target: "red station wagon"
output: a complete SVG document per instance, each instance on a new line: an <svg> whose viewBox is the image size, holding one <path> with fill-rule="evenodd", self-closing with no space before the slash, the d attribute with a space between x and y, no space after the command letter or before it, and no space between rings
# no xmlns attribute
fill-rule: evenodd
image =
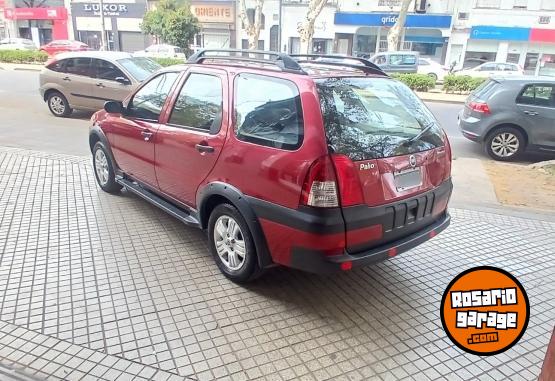
<svg viewBox="0 0 555 381"><path fill-rule="evenodd" d="M447 137L432 114L406 85L386 76L378 67L363 59L357 59L359 63L343 63L333 56L289 55L273 52L230 50L203 50L192 56L186 64L166 68L153 75L122 103L110 102L93 116L89 140L97 181L103 190L116 193L123 187L159 207L188 225L207 230L210 249L218 266L227 277L238 282L254 279L270 266L281 265L316 273L331 273L387 259L427 241L450 224L447 206L451 193L451 151Z"/></svg>

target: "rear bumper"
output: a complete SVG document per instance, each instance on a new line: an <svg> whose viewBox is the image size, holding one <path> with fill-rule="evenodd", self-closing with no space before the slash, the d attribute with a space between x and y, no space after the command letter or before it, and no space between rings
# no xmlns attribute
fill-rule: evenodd
<svg viewBox="0 0 555 381"><path fill-rule="evenodd" d="M315 251L302 248L293 248L291 255L291 260L290 267L313 273L324 274L329 274L382 261L412 249L430 239L447 228L450 223L450 215L446 211L440 215L436 221L412 234L397 240L363 252L355 254L351 254L345 253L341 255L329 256L322 255L321 251Z"/></svg>
<svg viewBox="0 0 555 381"><path fill-rule="evenodd" d="M483 127L484 123L482 119L480 119L470 116L464 117L464 110L461 110L458 115L458 126L463 136L468 139L475 142L481 142L483 139Z"/></svg>

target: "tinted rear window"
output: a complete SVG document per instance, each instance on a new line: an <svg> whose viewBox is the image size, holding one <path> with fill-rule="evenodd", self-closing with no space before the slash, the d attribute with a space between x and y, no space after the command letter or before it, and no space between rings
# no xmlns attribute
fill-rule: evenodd
<svg viewBox="0 0 555 381"><path fill-rule="evenodd" d="M409 154L435 148L443 145L443 133L432 114L412 91L400 82L385 78L328 78L317 81L317 84L328 143L333 152L344 154L355 160L365 160Z"/></svg>
<svg viewBox="0 0 555 381"><path fill-rule="evenodd" d="M474 96L483 100L485 100L489 98L493 93L499 82L495 81L496 80L489 79L484 82L480 85L472 92L473 96Z"/></svg>

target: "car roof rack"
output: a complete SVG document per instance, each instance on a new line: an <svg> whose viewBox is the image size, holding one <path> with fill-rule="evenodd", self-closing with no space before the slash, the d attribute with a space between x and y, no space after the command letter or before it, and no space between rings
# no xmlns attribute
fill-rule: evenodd
<svg viewBox="0 0 555 381"><path fill-rule="evenodd" d="M188 58L187 62L194 64L201 64L206 60L219 60L245 62L252 62L275 65L282 71L300 74L306 74L297 61L293 59L287 54L273 51L249 50L243 49L202 49ZM255 57L250 56L255 54ZM263 58L267 56L270 58Z"/></svg>
<svg viewBox="0 0 555 381"><path fill-rule="evenodd" d="M296 59L297 62L312 63L341 67L347 67L361 70L362 71L367 74L376 74L386 76L388 75L377 65L363 58L358 57L335 55L311 54L291 54L290 57ZM325 60L317 61L318 58L337 60L343 60L358 61L361 65L341 62L327 61Z"/></svg>

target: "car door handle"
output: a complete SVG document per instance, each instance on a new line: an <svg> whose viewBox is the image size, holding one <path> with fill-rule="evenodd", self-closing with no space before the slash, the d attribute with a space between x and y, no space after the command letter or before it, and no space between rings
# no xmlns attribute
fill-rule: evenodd
<svg viewBox="0 0 555 381"><path fill-rule="evenodd" d="M199 152L204 153L210 153L214 152L214 147L210 146L206 144L196 144L195 147Z"/></svg>
<svg viewBox="0 0 555 381"><path fill-rule="evenodd" d="M71 81L71 79L67 76L62 78L64 81Z"/></svg>
<svg viewBox="0 0 555 381"><path fill-rule="evenodd" d="M538 112L525 110L523 112L528 115L533 116L539 115L538 114Z"/></svg>
<svg viewBox="0 0 555 381"><path fill-rule="evenodd" d="M143 137L144 141L149 141L153 134L153 133L148 130L144 130L140 132Z"/></svg>
<svg viewBox="0 0 555 381"><path fill-rule="evenodd" d="M106 86L102 85L104 84L100 82L95 85L98 87L103 88Z"/></svg>

